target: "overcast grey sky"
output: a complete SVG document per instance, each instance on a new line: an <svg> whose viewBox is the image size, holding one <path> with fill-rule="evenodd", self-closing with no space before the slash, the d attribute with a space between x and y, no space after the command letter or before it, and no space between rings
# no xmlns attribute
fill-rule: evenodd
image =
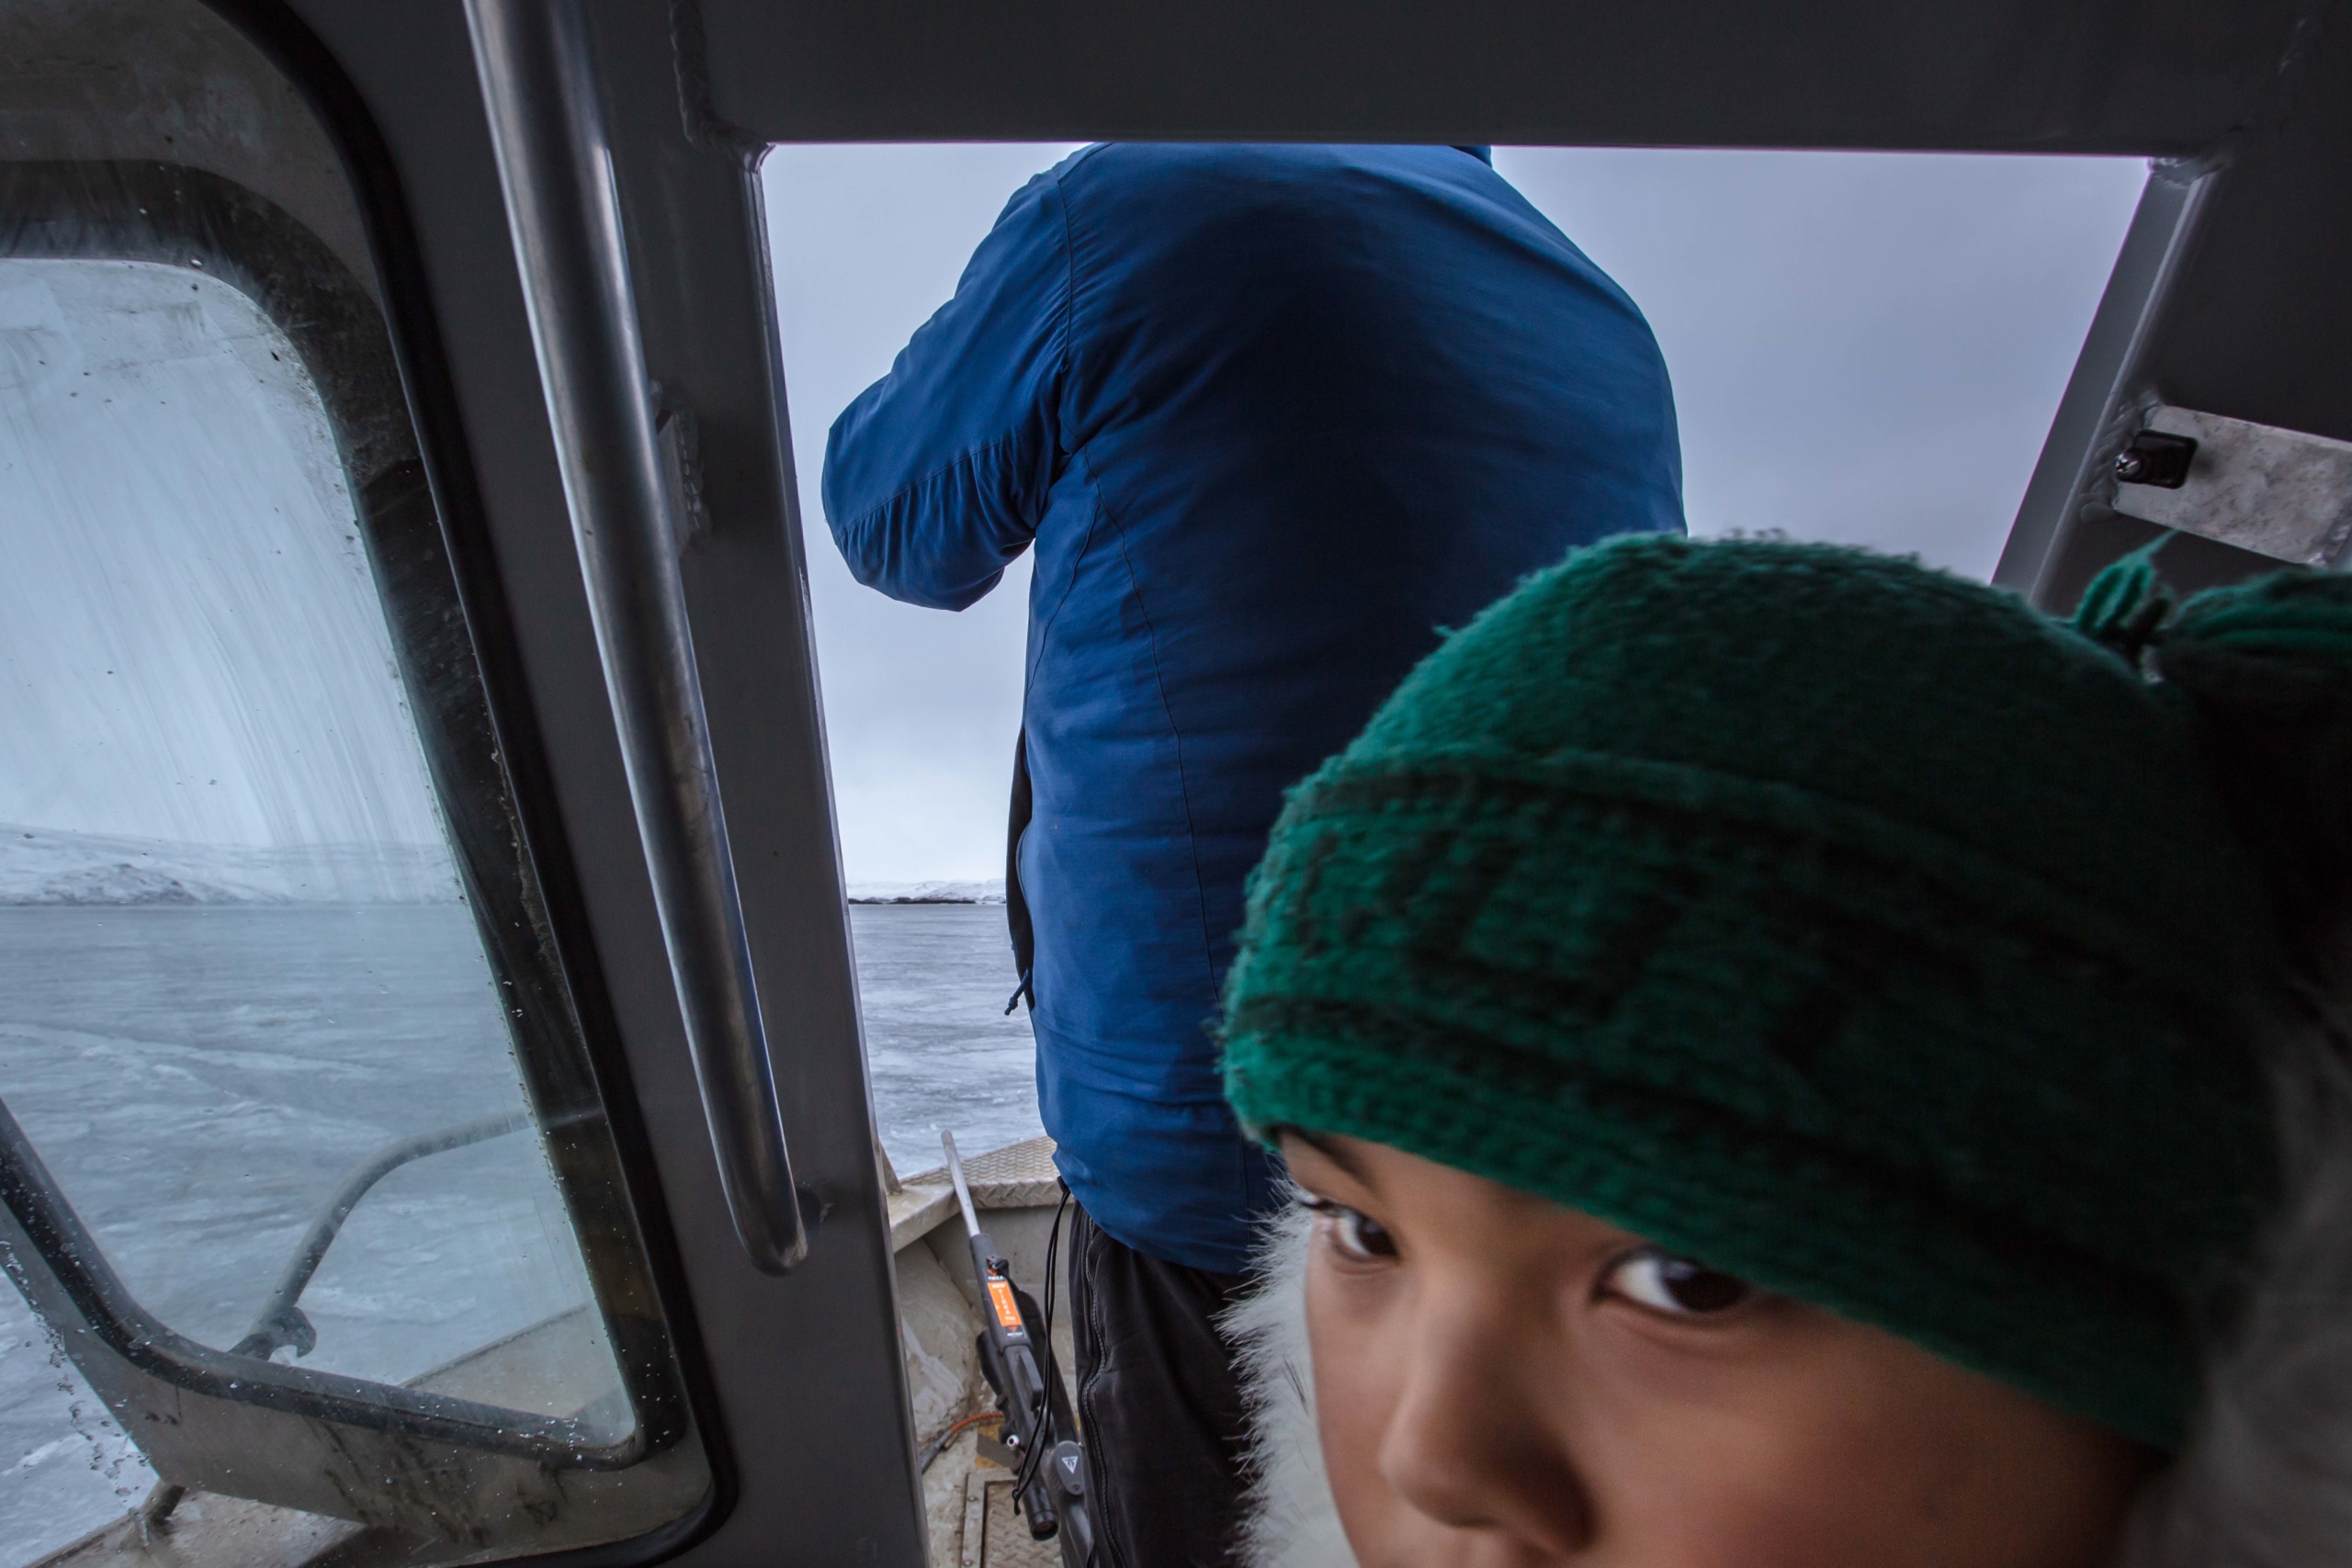
<svg viewBox="0 0 2352 1568"><path fill-rule="evenodd" d="M1502 148L1496 166L1633 295L1657 333L1676 385L1692 531L1770 530L1900 550L1980 578L1990 574L2145 176L2137 161ZM845 869L854 881L1001 875L1005 795L1018 714L1028 570L1025 557L986 600L957 615L899 605L853 582L824 529L817 491L825 434L839 410L888 367L907 337L951 293L965 261L1014 188L1072 149L1065 145L786 147L771 152L763 170Z"/></svg>

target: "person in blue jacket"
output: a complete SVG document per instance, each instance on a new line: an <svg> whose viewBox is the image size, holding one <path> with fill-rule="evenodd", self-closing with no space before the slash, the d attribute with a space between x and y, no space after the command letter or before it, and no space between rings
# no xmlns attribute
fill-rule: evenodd
<svg viewBox="0 0 2352 1568"><path fill-rule="evenodd" d="M1239 1506L1240 1395L1215 1318L1241 1283L1278 1172L1226 1108L1211 1024L1243 913L1243 886L1289 785L1345 743L1417 660L1524 575L1608 535L1682 529L1678 430L1663 357L1634 303L1492 168L1483 147L1093 145L1035 178L1011 200L945 304L831 427L821 488L830 529L856 579L904 602L954 611L978 601L1024 549L1035 550L1009 876L1021 992L1033 1010L1041 1114L1078 1209L1070 1275L1080 1393L1107 1568L1223 1563Z"/></svg>

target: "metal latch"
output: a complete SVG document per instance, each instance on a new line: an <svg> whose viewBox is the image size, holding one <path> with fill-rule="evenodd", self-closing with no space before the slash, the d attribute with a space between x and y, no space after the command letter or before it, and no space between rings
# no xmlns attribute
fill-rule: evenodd
<svg viewBox="0 0 2352 1568"><path fill-rule="evenodd" d="M692 547L710 533L710 522L705 501L698 424L691 409L664 400L658 407L656 438L663 484L681 549Z"/></svg>
<svg viewBox="0 0 2352 1568"><path fill-rule="evenodd" d="M2115 461L2114 510L2127 516L2211 538L2283 561L2316 566L2335 566L2352 551L2352 443L2158 403Z"/></svg>

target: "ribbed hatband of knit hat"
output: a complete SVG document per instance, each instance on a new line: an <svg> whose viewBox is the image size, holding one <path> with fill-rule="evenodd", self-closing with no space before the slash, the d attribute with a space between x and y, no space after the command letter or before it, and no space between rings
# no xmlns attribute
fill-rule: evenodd
<svg viewBox="0 0 2352 1568"><path fill-rule="evenodd" d="M1873 1325L2153 1445L2177 1444L2197 1394L2200 1329L2227 1302L2275 1190L2277 1152L2257 1040L2281 1015L2287 986L2267 907L2201 768L2187 703L2117 652L1996 591L1908 562L1832 547L1645 536L1593 547L1527 582L1424 661L1350 748L1295 790L1251 884L1247 929L1227 987L1224 1045L1228 1097L1251 1129L1297 1127L1373 1140L1556 1201L1764 1286Z"/></svg>

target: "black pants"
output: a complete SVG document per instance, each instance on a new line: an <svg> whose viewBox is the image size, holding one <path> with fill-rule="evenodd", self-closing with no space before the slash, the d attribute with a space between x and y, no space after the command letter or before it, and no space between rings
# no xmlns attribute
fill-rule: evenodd
<svg viewBox="0 0 2352 1568"><path fill-rule="evenodd" d="M1200 1270L1150 1258L1102 1233L1075 1203L1069 1280L1077 1362L1078 1414L1088 1453L1100 1568L1230 1568L1244 1486L1240 1468L1247 1422L1232 1354L1212 1320L1245 1287L1246 1276Z"/></svg>

